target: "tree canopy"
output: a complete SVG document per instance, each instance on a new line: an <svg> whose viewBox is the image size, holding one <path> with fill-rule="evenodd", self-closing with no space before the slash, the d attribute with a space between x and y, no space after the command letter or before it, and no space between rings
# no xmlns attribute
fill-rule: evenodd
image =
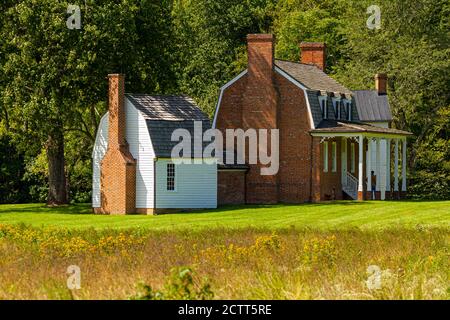
<svg viewBox="0 0 450 320"><path fill-rule="evenodd" d="M0 202L29 201L47 201L51 203L63 203L67 201L89 201L91 182L91 152L99 119L106 110L107 87L106 74L118 72L127 73L127 91L155 94L183 93L192 96L207 114L212 115L218 96L218 89L246 67L245 37L249 33L271 32L276 35L276 58L297 61L300 54L298 46L299 41L322 41L327 43L327 72L350 89L373 89L375 72L386 72L389 76L389 97L393 113L395 127L413 132L408 154L411 197L450 198L450 143L449 136L450 114L450 38L450 3L445 0L378 0L381 13L381 28L372 30L366 28L367 10L372 1L328 0L107 0L87 0L80 3L81 29L68 29L66 23L70 1L50 0L4 0L0 5L0 153L16 153L15 160L21 164L13 165L1 156ZM15 186L21 180L21 193Z"/></svg>

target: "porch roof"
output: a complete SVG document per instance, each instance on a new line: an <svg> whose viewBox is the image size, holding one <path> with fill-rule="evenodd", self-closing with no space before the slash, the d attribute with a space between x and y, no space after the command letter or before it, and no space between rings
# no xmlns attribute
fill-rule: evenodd
<svg viewBox="0 0 450 320"><path fill-rule="evenodd" d="M323 120L316 129L310 131L312 135L321 136L328 136L332 135L337 136L355 136L361 134L368 136L378 136L382 137L401 136L403 137L412 135L412 133L406 131L390 128L386 128L378 127L371 125L359 122L354 122L338 120Z"/></svg>

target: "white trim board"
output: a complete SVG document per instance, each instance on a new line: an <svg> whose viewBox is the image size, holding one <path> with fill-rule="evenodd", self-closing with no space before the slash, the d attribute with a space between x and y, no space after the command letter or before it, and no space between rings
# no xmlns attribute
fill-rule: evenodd
<svg viewBox="0 0 450 320"><path fill-rule="evenodd" d="M217 103L214 117L212 127L214 130L216 127L216 123L218 114L222 99L224 91L230 86L238 80L248 72L246 68L244 71L243 71L234 78L221 87L220 92L219 98Z"/></svg>

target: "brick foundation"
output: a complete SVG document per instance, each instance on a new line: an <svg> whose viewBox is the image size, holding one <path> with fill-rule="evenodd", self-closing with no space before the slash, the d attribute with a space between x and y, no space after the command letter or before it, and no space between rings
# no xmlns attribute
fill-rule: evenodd
<svg viewBox="0 0 450 320"><path fill-rule="evenodd" d="M236 205L245 203L245 179L246 171L241 171L226 170L218 172L218 205Z"/></svg>

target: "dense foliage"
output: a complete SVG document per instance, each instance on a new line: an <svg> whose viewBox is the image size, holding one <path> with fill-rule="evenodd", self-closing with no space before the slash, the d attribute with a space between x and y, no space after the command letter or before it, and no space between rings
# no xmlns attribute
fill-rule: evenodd
<svg viewBox="0 0 450 320"><path fill-rule="evenodd" d="M299 57L298 42L303 41L325 41L328 47L327 72L351 89L369 89L374 87L373 75L383 70L390 76L389 95L394 117L394 126L414 133L408 149L410 195L416 198L450 199L450 67L449 30L450 4L445 0L380 0L381 29L369 30L365 24L369 16L366 11L373 1L327 0L113 0L88 0L80 2L82 29L69 30L66 25L68 1L52 0L5 0L0 4L0 202L47 201L51 203L64 203L68 199L78 202L89 201L91 185L91 153L98 121L106 109L107 73L124 72L127 76L127 90L131 92L160 93L184 93L192 96L207 113L212 115L220 86L244 69L246 63L245 38L248 33L271 32L277 36L276 57L296 61Z"/></svg>

